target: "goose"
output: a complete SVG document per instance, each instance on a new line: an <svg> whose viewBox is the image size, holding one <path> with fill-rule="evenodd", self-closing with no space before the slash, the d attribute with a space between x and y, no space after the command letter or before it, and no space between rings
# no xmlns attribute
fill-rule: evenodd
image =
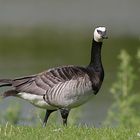
<svg viewBox="0 0 140 140"><path fill-rule="evenodd" d="M70 110L83 104L89 100L92 96L97 94L102 84L104 77L104 71L103 66L101 60L101 52L102 44L104 39L107 39L107 34L106 27L97 27L94 31L93 42L92 40L91 58L90 63L86 66L85 67L81 66L67 65L69 66L62 66L54 68L49 69L41 73L34 75L27 76L19 78L11 79L0 79L0 87L9 86L13 87L0 95L4 98L11 96L13 96L18 97L30 102L32 104L37 107L41 108L46 109L46 112L45 117L43 123L43 127L45 127L47 123L47 121L51 113L58 110L60 111L62 119L63 119L63 125L67 125L67 120Z"/></svg>

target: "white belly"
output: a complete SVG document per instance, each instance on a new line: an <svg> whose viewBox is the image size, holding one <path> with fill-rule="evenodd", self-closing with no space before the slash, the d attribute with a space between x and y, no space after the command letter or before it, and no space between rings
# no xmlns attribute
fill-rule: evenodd
<svg viewBox="0 0 140 140"><path fill-rule="evenodd" d="M40 108L49 109L51 110L56 109L56 108L50 105L45 101L44 102L43 96L31 94L29 93L21 92L23 93L18 93L18 97L19 97L27 101L28 101L32 104Z"/></svg>

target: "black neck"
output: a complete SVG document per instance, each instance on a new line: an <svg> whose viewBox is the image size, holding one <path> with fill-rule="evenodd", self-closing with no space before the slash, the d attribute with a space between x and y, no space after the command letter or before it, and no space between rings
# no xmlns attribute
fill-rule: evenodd
<svg viewBox="0 0 140 140"><path fill-rule="evenodd" d="M96 72L103 72L103 69L101 59L101 52L102 42L98 42L94 41L94 40L93 38L92 45L91 56L91 60L89 66L89 67L93 68Z"/></svg>

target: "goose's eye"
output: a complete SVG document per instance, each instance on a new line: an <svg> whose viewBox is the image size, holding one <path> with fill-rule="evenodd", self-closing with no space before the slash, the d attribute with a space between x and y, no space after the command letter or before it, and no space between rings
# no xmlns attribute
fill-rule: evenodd
<svg viewBox="0 0 140 140"><path fill-rule="evenodd" d="M101 32L103 31L97 30L98 34L102 35L101 34L103 33Z"/></svg>

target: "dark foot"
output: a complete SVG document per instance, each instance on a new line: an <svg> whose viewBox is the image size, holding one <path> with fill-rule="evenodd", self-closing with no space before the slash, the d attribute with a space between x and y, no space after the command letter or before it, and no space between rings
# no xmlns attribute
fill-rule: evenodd
<svg viewBox="0 0 140 140"><path fill-rule="evenodd" d="M46 127L47 122L49 117L52 112L57 111L55 110L46 110L45 118L44 119L43 123L43 127Z"/></svg>
<svg viewBox="0 0 140 140"><path fill-rule="evenodd" d="M66 126L67 126L67 120L70 110L68 109L60 109L62 120L63 118L63 125Z"/></svg>

